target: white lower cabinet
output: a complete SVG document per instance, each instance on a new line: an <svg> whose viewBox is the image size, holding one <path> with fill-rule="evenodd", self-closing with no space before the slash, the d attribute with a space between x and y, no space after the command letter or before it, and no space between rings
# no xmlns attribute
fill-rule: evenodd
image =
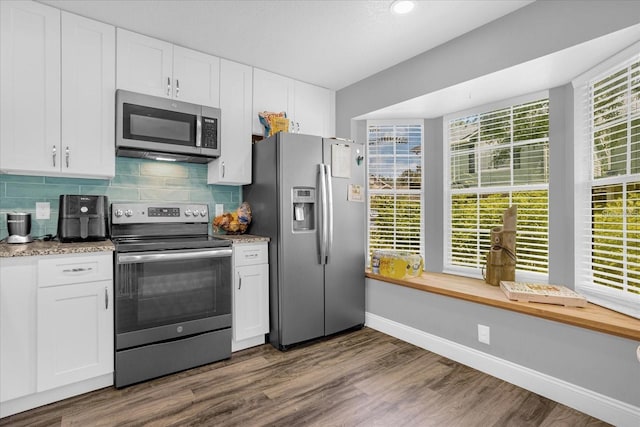
<svg viewBox="0 0 640 427"><path fill-rule="evenodd" d="M258 243L234 243L234 261L233 320L233 332L232 351L236 351L253 346L265 343L265 336L269 331L269 303L268 299L269 283L268 251L266 242Z"/></svg>
<svg viewBox="0 0 640 427"><path fill-rule="evenodd" d="M111 252L100 253L6 258L0 259L0 417L6 416L82 393L113 384L113 265Z"/></svg>
<svg viewBox="0 0 640 427"><path fill-rule="evenodd" d="M22 397L36 392L36 324L37 314L36 309L37 293L37 262L35 257L16 257L14 258L0 258L0 417L5 415L2 411L4 404L3 402Z"/></svg>

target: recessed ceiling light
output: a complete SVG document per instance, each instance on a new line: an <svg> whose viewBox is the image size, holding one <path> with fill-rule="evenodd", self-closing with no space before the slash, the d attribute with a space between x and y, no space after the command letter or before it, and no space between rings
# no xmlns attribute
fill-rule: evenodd
<svg viewBox="0 0 640 427"><path fill-rule="evenodd" d="M391 9L393 13L398 14L406 14L412 11L415 5L414 1L408 0L395 0L391 5Z"/></svg>

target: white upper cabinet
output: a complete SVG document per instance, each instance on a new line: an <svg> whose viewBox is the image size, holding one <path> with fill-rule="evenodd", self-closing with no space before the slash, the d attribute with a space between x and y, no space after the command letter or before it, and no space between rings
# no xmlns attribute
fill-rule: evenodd
<svg viewBox="0 0 640 427"><path fill-rule="evenodd" d="M38 3L22 1L1 1L0 6L1 25L0 76L2 94L0 116L0 171L6 173L99 178L114 177L115 171L114 135L115 33L114 27L60 11Z"/></svg>
<svg viewBox="0 0 640 427"><path fill-rule="evenodd" d="M294 86L294 108L295 114L294 118L296 131L301 133L326 137L330 137L335 136L335 92L327 89L302 82L295 81Z"/></svg>
<svg viewBox="0 0 640 427"><path fill-rule="evenodd" d="M258 113L263 111L276 112L286 112L288 117L291 118L294 102L294 80L283 76L256 68L254 70L252 130L254 135L264 135L264 126L260 123Z"/></svg>
<svg viewBox="0 0 640 427"><path fill-rule="evenodd" d="M173 53L174 98L194 103L216 107L220 107L220 58L189 49L178 46L173 46Z"/></svg>
<svg viewBox="0 0 640 427"><path fill-rule="evenodd" d="M278 112L285 111L291 123L290 127L291 131L327 137L335 136L335 92L330 90L302 82L263 70L254 69L254 86L252 132L258 135L264 135L264 126L259 122L258 113L263 111Z"/></svg>
<svg viewBox="0 0 640 427"><path fill-rule="evenodd" d="M60 10L37 3L21 1L0 1L0 107L0 168L2 172L30 171L42 173L60 173L60 127L61 123L60 96Z"/></svg>
<svg viewBox="0 0 640 427"><path fill-rule="evenodd" d="M115 107L115 27L68 13L62 11L62 147L64 152L62 162L62 172L68 171L74 175L110 177L115 176L115 162L114 145L115 131L114 127Z"/></svg>
<svg viewBox="0 0 640 427"><path fill-rule="evenodd" d="M220 101L220 58L177 46L170 43L118 28L117 33L117 87L135 92L164 97L215 107L219 107Z"/></svg>
<svg viewBox="0 0 640 427"><path fill-rule="evenodd" d="M208 164L208 183L213 184L240 185L251 183L252 160L251 143L251 136L253 68L245 65L222 59L220 70L220 102L222 118L221 135L221 156Z"/></svg>
<svg viewBox="0 0 640 427"><path fill-rule="evenodd" d="M172 97L172 69L173 45L166 42L118 28L117 33L117 88L124 89L161 97Z"/></svg>

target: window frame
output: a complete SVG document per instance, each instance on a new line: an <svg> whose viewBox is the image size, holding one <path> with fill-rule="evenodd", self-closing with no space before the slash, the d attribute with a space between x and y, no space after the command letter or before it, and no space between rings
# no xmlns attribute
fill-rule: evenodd
<svg viewBox="0 0 640 427"><path fill-rule="evenodd" d="M483 272L481 268L462 266L451 263L452 245L452 229L451 225L452 195L459 193L461 189L451 189L451 178L450 121L470 116L490 113L500 110L549 98L549 90L543 90L536 92L481 105L473 108L452 113L443 116L443 143L445 147L443 151L443 189L444 193L443 214L443 228L444 232L442 249L443 263L443 272L468 277L483 279ZM502 193L509 193L509 198L511 202L511 194L520 191L519 186L505 185L481 187L476 186L473 191L476 195ZM543 283L549 283L549 272L543 273L539 272L516 270L516 280ZM549 225L551 220L550 211L550 190L549 182L542 184L528 184L527 190L535 191L543 189L547 191L547 234L550 229ZM509 147L516 147L521 143L511 141ZM480 167L475 173L479 174L482 172ZM481 159L476 159L476 167ZM546 168L550 168L550 160ZM550 245L546 251L550 253ZM480 258L485 254L479 254ZM549 237L546 238L549 244Z"/></svg>
<svg viewBox="0 0 640 427"><path fill-rule="evenodd" d="M623 67L640 60L640 42L637 42L589 70L572 81L574 92L575 189L574 226L575 263L574 267L575 283L575 290L586 296L588 301L640 319L640 295L625 291L608 288L606 286L593 283L592 254L592 188L610 185L625 185L632 182L640 182L640 174L628 173L611 177L593 178L594 163L593 146L591 135L592 110L590 87L592 83L614 74Z"/></svg>
<svg viewBox="0 0 640 427"><path fill-rule="evenodd" d="M367 267L370 267L371 244L370 239L371 197L372 194L369 187L370 165L369 138L369 126L419 126L421 135L421 156L420 160L421 172L421 183L420 190L414 190L415 194L419 194L420 206L420 244L419 253L424 259L425 255L425 158L424 154L425 146L425 129L424 120L416 119L372 119L366 121L365 131L366 137L366 186L367 190L366 205L366 245L365 249L367 256Z"/></svg>

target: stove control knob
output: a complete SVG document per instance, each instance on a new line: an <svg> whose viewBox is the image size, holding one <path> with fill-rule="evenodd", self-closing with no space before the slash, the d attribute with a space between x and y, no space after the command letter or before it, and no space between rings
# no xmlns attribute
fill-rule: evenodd
<svg viewBox="0 0 640 427"><path fill-rule="evenodd" d="M200 213L201 216L204 217L207 215L206 210L203 209Z"/></svg>
<svg viewBox="0 0 640 427"><path fill-rule="evenodd" d="M198 209L194 209L193 214L194 217L197 217L199 215L199 211Z"/></svg>
<svg viewBox="0 0 640 427"><path fill-rule="evenodd" d="M192 212L190 209L186 209L184 213L187 217L191 216Z"/></svg>
<svg viewBox="0 0 640 427"><path fill-rule="evenodd" d="M133 215L133 211L130 209L129 209L124 212L124 213L126 217L131 217Z"/></svg>
<svg viewBox="0 0 640 427"><path fill-rule="evenodd" d="M116 209L114 213L115 216L117 217L121 217L123 215L123 211L120 209Z"/></svg>

